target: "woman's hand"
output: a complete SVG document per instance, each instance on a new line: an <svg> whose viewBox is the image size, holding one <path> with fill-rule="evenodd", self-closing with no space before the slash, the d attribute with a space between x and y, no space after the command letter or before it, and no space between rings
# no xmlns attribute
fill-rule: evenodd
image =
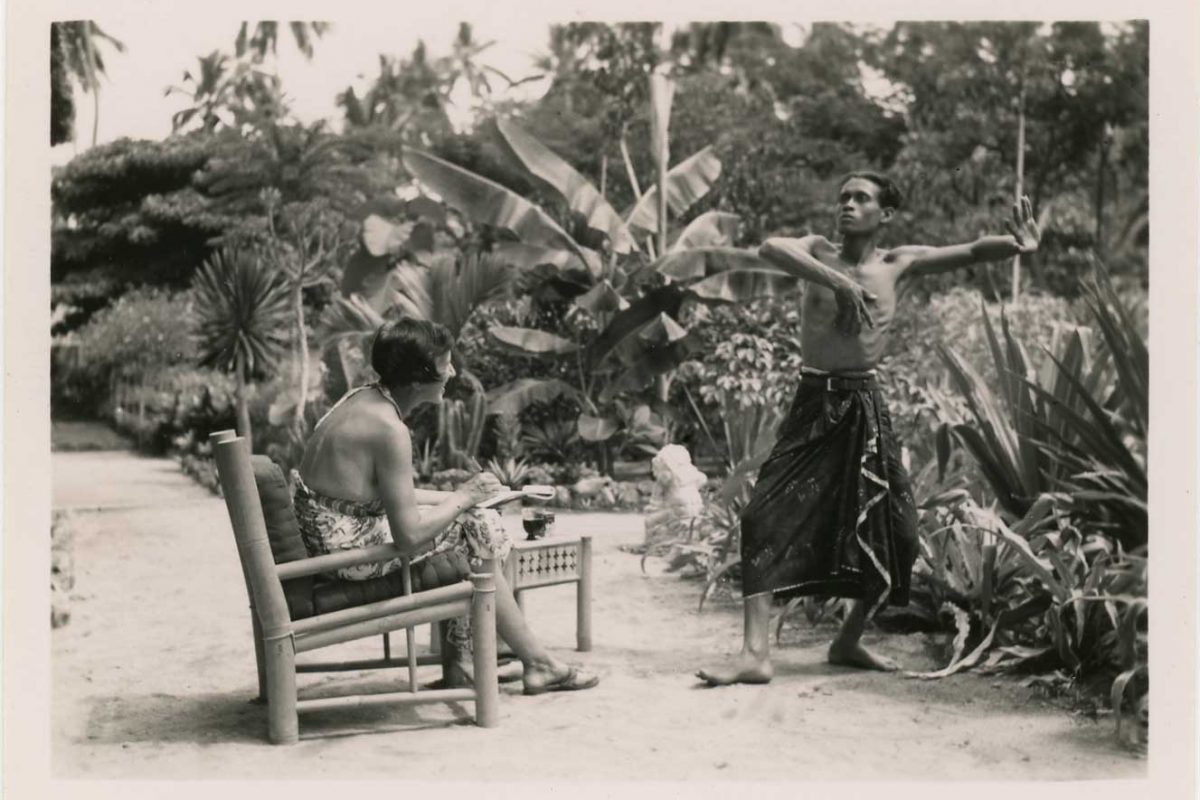
<svg viewBox="0 0 1200 800"><path fill-rule="evenodd" d="M481 472L467 481L458 488L457 492L465 501L469 502L469 506L473 506L502 491L504 487L496 476L488 472Z"/></svg>

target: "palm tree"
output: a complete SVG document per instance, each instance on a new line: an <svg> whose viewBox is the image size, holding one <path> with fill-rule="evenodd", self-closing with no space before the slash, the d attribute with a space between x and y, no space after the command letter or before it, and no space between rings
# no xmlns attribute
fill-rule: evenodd
<svg viewBox="0 0 1200 800"><path fill-rule="evenodd" d="M198 71L184 71L181 86L169 86L164 95L183 94L190 98L192 105L173 114L172 131L177 134L195 120L199 120L201 131L212 132L223 126L243 132L244 126L261 127L269 125L286 116L289 110L279 76L263 69L258 63L243 59L234 59L218 50L198 58Z"/></svg>
<svg viewBox="0 0 1200 800"><path fill-rule="evenodd" d="M73 139L74 101L71 79L79 83L84 92L92 94L94 105L92 145L96 145L98 136L100 78L105 76L105 67L102 55L96 44L104 40L118 52L125 52L125 45L105 32L92 20L77 21L55 22L51 24L51 145L56 145Z"/></svg>
<svg viewBox="0 0 1200 800"><path fill-rule="evenodd" d="M449 101L447 96L452 85L448 73L450 66L447 59L430 60L425 43L419 40L409 59L398 59L383 55L379 56L379 74L360 99L351 86L338 95L337 102L342 107L348 127L365 127L378 126L394 131L402 131L406 139L426 146L452 133L452 126L446 108Z"/></svg>
<svg viewBox="0 0 1200 800"><path fill-rule="evenodd" d="M254 378L267 375L275 370L288 343L287 333L289 318L287 286L279 276L244 250L223 249L204 264L192 281L198 321L197 336L202 364L235 374L236 383L237 428L252 447L252 435L247 399L247 383Z"/></svg>
<svg viewBox="0 0 1200 800"><path fill-rule="evenodd" d="M242 22L235 43L235 54L239 59L249 53L255 61L262 62L268 53L276 55L280 23L276 21L258 21L251 32L249 22ZM312 59L314 51L313 42L333 27L329 22L316 22L292 21L287 23L296 46L307 59Z"/></svg>

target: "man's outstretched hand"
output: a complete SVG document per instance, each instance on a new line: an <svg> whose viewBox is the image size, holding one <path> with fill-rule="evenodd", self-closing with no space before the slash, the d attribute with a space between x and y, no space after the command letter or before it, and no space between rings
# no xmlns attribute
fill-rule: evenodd
<svg viewBox="0 0 1200 800"><path fill-rule="evenodd" d="M877 297L856 283L850 282L834 291L838 305L838 312L835 323L839 330L846 336L857 336L865 323L867 327L874 328L874 322L866 301L875 301Z"/></svg>
<svg viewBox="0 0 1200 800"><path fill-rule="evenodd" d="M1005 223L1007 229L1014 238L1018 247L1019 253L1024 254L1036 252L1040 242L1040 231L1034 218L1031 202L1027 196L1022 196L1020 200L1013 204L1012 215L1013 219Z"/></svg>

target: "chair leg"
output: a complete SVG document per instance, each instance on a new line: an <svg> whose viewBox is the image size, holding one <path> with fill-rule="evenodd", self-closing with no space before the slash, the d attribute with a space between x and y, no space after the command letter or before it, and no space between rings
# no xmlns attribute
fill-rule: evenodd
<svg viewBox="0 0 1200 800"><path fill-rule="evenodd" d="M436 652L440 656L440 660L443 680L449 680L454 677L457 666L457 659L460 655L455 648L450 645L449 638L449 622L444 620L437 623L436 638L438 645Z"/></svg>
<svg viewBox="0 0 1200 800"><path fill-rule="evenodd" d="M476 722L481 727L495 727L498 723L499 692L496 655L497 647L495 604L496 583L492 571L470 576L475 588L472 598L472 633ZM484 569L496 569L495 562L485 563Z"/></svg>
<svg viewBox="0 0 1200 800"><path fill-rule="evenodd" d="M592 541L590 536L584 536L580 538L579 553L579 564L580 578L577 584L577 650L586 652L592 650L592 621L591 616L592 594Z"/></svg>
<svg viewBox="0 0 1200 800"><path fill-rule="evenodd" d="M258 683L258 695L254 702L265 703L268 697L266 665L264 651L261 628L257 613L252 604L250 608L251 613L253 637L255 653L256 668Z"/></svg>
<svg viewBox="0 0 1200 800"><path fill-rule="evenodd" d="M294 639L290 635L267 640L264 644L268 690L268 732L270 741L274 744L289 744L298 741L298 718Z"/></svg>

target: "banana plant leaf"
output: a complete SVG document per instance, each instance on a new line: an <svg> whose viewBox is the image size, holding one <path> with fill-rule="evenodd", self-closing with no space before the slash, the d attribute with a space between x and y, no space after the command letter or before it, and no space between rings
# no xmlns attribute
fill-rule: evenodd
<svg viewBox="0 0 1200 800"><path fill-rule="evenodd" d="M671 246L671 251L676 253L697 247L732 247L740 225L740 216L731 213L716 211L709 211L699 216L681 231Z"/></svg>
<svg viewBox="0 0 1200 800"><path fill-rule="evenodd" d="M530 270L542 265L550 265L559 271L574 267L578 268L580 264L578 257L566 249L554 248L520 242L502 242L493 246L492 254L495 259L523 271Z"/></svg>
<svg viewBox="0 0 1200 800"><path fill-rule="evenodd" d="M554 249L564 249L575 255L592 275L599 276L602 267L598 254L581 247L541 208L501 185L448 162L413 148L406 148L402 155L402 163L412 175L439 195L445 202L476 222L507 230L524 242Z"/></svg>
<svg viewBox="0 0 1200 800"><path fill-rule="evenodd" d="M620 254L626 254L637 248L634 239L623 219L591 183L560 157L511 120L498 120L497 125L502 135L526 169L555 189L564 199L572 212L582 216L585 224L589 229L604 233L608 236L614 251Z"/></svg>
<svg viewBox="0 0 1200 800"><path fill-rule="evenodd" d="M600 399L604 402L611 401L623 392L643 389L657 376L671 372L693 355L694 349L691 339L686 337L674 341L650 344L643 342L630 358L625 370L601 392Z"/></svg>
<svg viewBox="0 0 1200 800"><path fill-rule="evenodd" d="M602 442L606 441L616 434L620 427L618 420L607 417L598 417L588 414L580 414L577 420L577 429L581 439L591 442Z"/></svg>
<svg viewBox="0 0 1200 800"><path fill-rule="evenodd" d="M659 320L659 315L664 313L673 318L677 317L685 297L685 291L675 283L658 287L633 302L626 308L616 313L605 329L593 339L588 348L588 362L592 365L598 364L610 353L629 337L638 334L647 324Z"/></svg>
<svg viewBox="0 0 1200 800"><path fill-rule="evenodd" d="M678 282L687 282L706 278L727 271L746 269L770 270L784 274L768 262L758 257L755 252L743 249L723 247L698 247L670 252L656 260L649 267Z"/></svg>
<svg viewBox="0 0 1200 800"><path fill-rule="evenodd" d="M798 279L776 269L731 269L730 270L716 274L687 286L688 293L704 303L744 303L755 299L779 297L794 291L798 285Z"/></svg>
<svg viewBox="0 0 1200 800"><path fill-rule="evenodd" d="M531 404L539 402L550 402L561 396L574 396L578 394L575 388L558 379L545 379L522 378L488 391L486 395L488 414L505 414L515 416Z"/></svg>
<svg viewBox="0 0 1200 800"><path fill-rule="evenodd" d="M680 215L709 192L720 176L723 167L710 145L699 151L669 170L666 177L667 187L667 204L673 214ZM653 233L657 230L658 220L657 187L651 187L639 200L626 217L627 225L647 233Z"/></svg>
<svg viewBox="0 0 1200 800"><path fill-rule="evenodd" d="M578 344L558 335L534 329L497 325L489 328L488 333L492 338L513 350L521 353L534 355L555 354L566 354L575 352L580 349Z"/></svg>
<svg viewBox="0 0 1200 800"><path fill-rule="evenodd" d="M666 313L660 313L658 317L638 332L639 338L654 344L662 344L677 341L687 336L689 331Z"/></svg>
<svg viewBox="0 0 1200 800"><path fill-rule="evenodd" d="M608 280L602 280L587 292L575 299L576 305L592 313L614 313L627 308L630 304L612 285Z"/></svg>

